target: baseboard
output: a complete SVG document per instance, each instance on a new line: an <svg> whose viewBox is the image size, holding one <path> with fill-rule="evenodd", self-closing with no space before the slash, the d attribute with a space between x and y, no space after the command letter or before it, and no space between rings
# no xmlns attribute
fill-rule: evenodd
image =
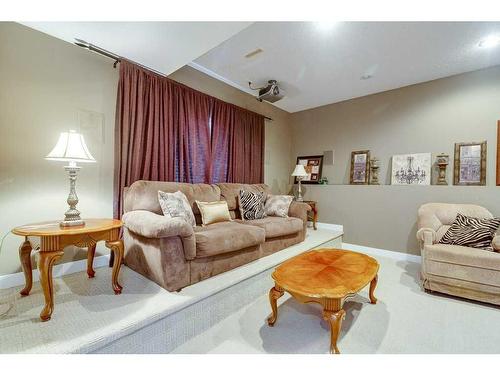
<svg viewBox="0 0 500 375"><path fill-rule="evenodd" d="M59 277L86 270L87 266L87 259L69 262L56 265L53 268L53 277ZM0 276L0 289L4 289L24 285L25 281L24 273L22 271L17 273L9 274ZM94 265L94 269L107 266L109 262L109 254L95 257L93 265ZM39 281L39 272L34 270L33 275L33 282Z"/></svg>
<svg viewBox="0 0 500 375"><path fill-rule="evenodd" d="M328 223L317 222L316 226L321 229L330 230L337 232L343 232L343 225L334 224Z"/></svg>
<svg viewBox="0 0 500 375"><path fill-rule="evenodd" d="M362 252L367 254L376 255L387 257L392 259L399 260L421 263L421 256L415 255L394 251L376 248L359 245L347 243L344 242L342 245L343 249L345 249Z"/></svg>

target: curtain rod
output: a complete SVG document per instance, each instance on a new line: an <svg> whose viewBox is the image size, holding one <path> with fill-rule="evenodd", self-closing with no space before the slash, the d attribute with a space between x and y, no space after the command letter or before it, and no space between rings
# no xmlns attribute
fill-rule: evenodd
<svg viewBox="0 0 500 375"><path fill-rule="evenodd" d="M80 47L84 48L102 55L111 59L115 60L113 67L115 68L118 63L122 61L123 57L118 55L103 48L97 46L93 44L87 42L81 39L75 38L74 44ZM168 76L156 70L131 60L126 59L129 61L136 65L137 65L144 69L166 78L168 78ZM273 121L273 119L267 116L263 116L266 120Z"/></svg>

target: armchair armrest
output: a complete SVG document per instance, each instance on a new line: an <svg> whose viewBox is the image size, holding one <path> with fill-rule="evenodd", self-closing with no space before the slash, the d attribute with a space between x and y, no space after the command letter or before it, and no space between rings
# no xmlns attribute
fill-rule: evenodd
<svg viewBox="0 0 500 375"><path fill-rule="evenodd" d="M290 217L294 217L298 218L302 220L307 224L307 212L311 210L312 208L306 203L302 202L292 201L289 208L288 214Z"/></svg>
<svg viewBox="0 0 500 375"><path fill-rule="evenodd" d="M125 227L132 232L147 238L153 238L158 239L177 236L181 237L184 249L185 256L187 260L195 259L196 253L196 249L194 231L192 226L184 220L179 218L168 218L162 215L159 215L149 211L143 210L135 210L123 214L122 221Z"/></svg>
<svg viewBox="0 0 500 375"><path fill-rule="evenodd" d="M492 241L492 246L494 251L499 252L500 252L500 235L496 234Z"/></svg>
<svg viewBox="0 0 500 375"><path fill-rule="evenodd" d="M417 231L416 235L417 239L421 244L421 248L426 245L431 245L435 242L437 238L437 234L436 233L433 229L429 228L422 228Z"/></svg>

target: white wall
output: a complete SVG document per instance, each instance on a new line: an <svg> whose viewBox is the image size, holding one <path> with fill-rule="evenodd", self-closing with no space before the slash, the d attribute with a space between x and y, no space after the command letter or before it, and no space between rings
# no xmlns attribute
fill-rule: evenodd
<svg viewBox="0 0 500 375"><path fill-rule="evenodd" d="M64 163L43 160L45 156L55 144L60 132L75 128L83 133L90 151L97 160L97 164L84 164L78 178L77 190L80 201L78 207L84 217L112 217L113 158L115 97L118 75L108 59L15 23L0 23L0 230L0 237L6 235L0 254L0 275L20 270L17 250L22 238L7 233L14 227L36 221L62 219L67 206L66 201L69 189L68 177L63 168ZM62 260L78 259L84 257L86 252L70 249Z"/></svg>
<svg viewBox="0 0 500 375"><path fill-rule="evenodd" d="M497 122L500 118L500 66L488 69L441 79L325 106L292 114L293 156L321 154L325 150L334 150L335 162L333 166L324 166L323 173L329 180L330 186L308 186L305 198L319 200L319 221L343 224L346 234L344 241L359 244L418 254L418 247L415 239L416 223L416 211L421 204L427 202L441 202L474 203L483 205L500 217L500 187L495 186ZM453 181L452 175L454 142L488 141L487 170L487 187L422 186L408 187L390 186L391 156L397 154L431 152L434 156L442 152L449 154L451 162L447 176L449 183ZM351 150L371 150L371 155L380 158L380 179L382 186L349 186Z"/></svg>

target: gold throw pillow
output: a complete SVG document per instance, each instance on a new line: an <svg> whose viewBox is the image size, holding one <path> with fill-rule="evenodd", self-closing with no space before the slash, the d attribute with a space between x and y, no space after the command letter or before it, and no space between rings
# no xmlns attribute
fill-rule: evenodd
<svg viewBox="0 0 500 375"><path fill-rule="evenodd" d="M227 203L226 201L201 202L196 200L202 219L202 226L204 226L215 223L220 222L231 221L231 219Z"/></svg>

